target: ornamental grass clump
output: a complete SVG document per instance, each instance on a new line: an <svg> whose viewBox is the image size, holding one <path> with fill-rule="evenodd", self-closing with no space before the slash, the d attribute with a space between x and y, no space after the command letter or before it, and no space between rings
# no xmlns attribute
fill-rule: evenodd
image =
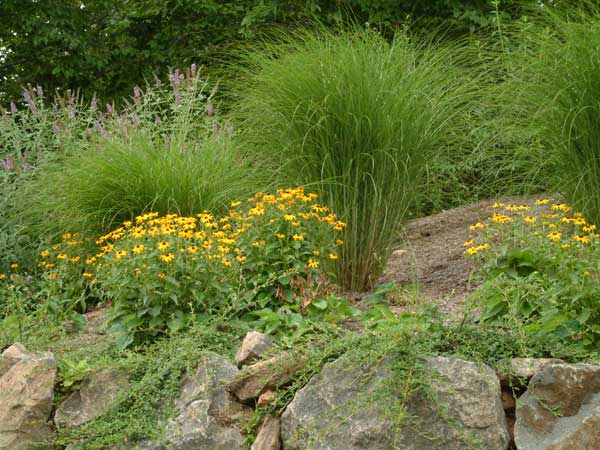
<svg viewBox="0 0 600 450"><path fill-rule="evenodd" d="M475 293L476 304L483 307L480 319L486 322L513 320L524 326L525 331L542 336L550 333L567 340L577 341L584 347L597 346L600 341L600 307L598 303L600 296L600 236L597 232L597 226L587 221L581 213L564 203L552 203L547 199L539 199L532 205L506 205L498 202L494 206L496 212L486 221L474 224L469 228L473 233L465 243L465 253L475 264L477 277L484 282Z"/></svg>
<svg viewBox="0 0 600 450"><path fill-rule="evenodd" d="M343 246L336 269L339 282L347 289L365 290L374 284L394 242L420 183L428 160L436 153L450 149L462 126L455 120L468 100L467 87L475 87L456 66L455 57L460 58L460 50L447 48L418 46L401 34L391 45L374 32L365 29L337 34L325 31L318 33L301 32L283 39L286 43L269 45L261 51L243 57L243 64L237 70L241 73L234 116L240 128L240 138L248 148L270 161L280 177L318 190L324 201L348 223Z"/></svg>
<svg viewBox="0 0 600 450"><path fill-rule="evenodd" d="M175 213L186 215L206 209L214 212L225 211L229 202L261 186L256 170L236 145L226 124L215 116L214 89L192 68L186 74L176 71L169 75L169 84L156 83L147 85L144 90L136 86L132 99L122 108L109 105L96 112L97 117L78 147L43 167L21 193L22 204L28 206L20 213L27 223L45 235L58 235L66 229L90 233L103 234L125 221L151 210L162 214Z"/></svg>
<svg viewBox="0 0 600 450"><path fill-rule="evenodd" d="M565 194L569 202L595 224L600 225L600 71L600 10L590 2L583 1L575 8L560 11L553 8L544 8L542 16L537 18L543 26L525 36L527 40L521 51L514 53L514 65L521 68L507 84L508 96L507 107L520 126L541 142L545 149L545 160L550 162L555 176L553 189Z"/></svg>
<svg viewBox="0 0 600 450"><path fill-rule="evenodd" d="M189 216L151 212L140 215L96 240L98 251L84 258L72 255L59 246L44 251L42 265L49 270L47 278L57 284L74 258L86 264L79 274L101 299L112 302L111 329L117 336L120 347L129 346L137 332L156 333L168 329L175 331L195 320L218 317L239 318L249 311L267 308L275 309L283 304L296 304L301 309L309 306L314 296L327 292L330 283L326 274L327 263L337 259L345 224L327 207L316 203L317 195L297 189L279 189L277 194L258 193L244 202L233 201L228 215L218 216L205 212Z"/></svg>

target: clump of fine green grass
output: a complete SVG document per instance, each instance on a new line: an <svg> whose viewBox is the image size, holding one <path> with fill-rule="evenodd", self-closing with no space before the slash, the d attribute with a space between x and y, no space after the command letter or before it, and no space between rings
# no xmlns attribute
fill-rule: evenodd
<svg viewBox="0 0 600 450"><path fill-rule="evenodd" d="M507 84L513 103L508 105L511 109L519 111L515 116L521 127L537 138L546 150L546 158L555 173L552 187L563 193L575 207L582 210L588 219L600 225L600 70L600 11L588 2L582 2L579 9L564 11L547 8L536 20L542 25L530 33L527 45L523 45L523 51L513 53L513 59L518 67L514 81Z"/></svg>
<svg viewBox="0 0 600 450"><path fill-rule="evenodd" d="M293 183L308 185L321 193L327 205L348 223L340 259L336 265L337 278L343 287L354 290L368 289L376 280L420 185L428 160L438 152L447 151L456 144L463 125L457 119L464 111L475 85L456 65L462 54L458 46L450 47L418 45L400 33L391 45L370 30L355 30L338 34L325 31L318 33L301 32L284 39L284 44L268 44L260 51L245 55L239 71L241 80L237 90L236 117L243 143L277 167L281 178Z"/></svg>
<svg viewBox="0 0 600 450"><path fill-rule="evenodd" d="M213 94L208 89L208 84L194 73L183 74L178 71L170 74L170 85L148 85L144 91L137 87L130 102L120 110L110 105L98 114L98 118L75 148L38 168L21 193L23 209L15 216L30 228L47 235L75 231L99 234L146 211L191 215L204 210L218 211L226 209L231 201L261 187L259 177L249 161L236 144L228 127L214 115Z"/></svg>

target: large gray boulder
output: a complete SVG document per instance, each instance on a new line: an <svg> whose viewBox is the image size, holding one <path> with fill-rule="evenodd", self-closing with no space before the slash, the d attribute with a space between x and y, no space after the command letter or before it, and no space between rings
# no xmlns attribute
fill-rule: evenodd
<svg viewBox="0 0 600 450"><path fill-rule="evenodd" d="M54 419L55 423L61 427L73 427L81 425L90 421L102 414L125 388L129 385L127 373L122 370L111 368L104 368L94 372L81 383L80 389L72 393L57 409Z"/></svg>
<svg viewBox="0 0 600 450"><path fill-rule="evenodd" d="M15 344L4 351L0 359L0 450L26 450L32 448L51 448L52 431L48 422L52 407L54 396L53 392L56 373L56 361L52 353L35 354L28 351L20 344Z"/></svg>
<svg viewBox="0 0 600 450"><path fill-rule="evenodd" d="M516 412L515 441L519 450L575 450L600 449L600 366L581 364L556 364L546 368L531 379L527 391L518 399Z"/></svg>
<svg viewBox="0 0 600 450"><path fill-rule="evenodd" d="M180 394L175 404L177 415L169 420L165 428L164 440L158 445L152 446L147 443L145 448L161 448L171 450L242 450L244 439L239 430L241 426L251 413L251 409L239 403L232 394L225 390L225 386L233 380L238 373L237 367L224 357L209 352L199 363L195 372L186 376L182 382Z"/></svg>
<svg viewBox="0 0 600 450"><path fill-rule="evenodd" d="M346 357L329 364L302 389L298 393L282 415L282 437L284 450L387 450L395 448L406 450L461 450L471 449L504 450L508 447L509 436L500 398L500 385L495 373L490 367L456 359L438 357L429 359L424 363L430 376L429 396L422 392L406 400L406 413L396 426L395 421L400 414L391 398L398 399L401 393L388 392L393 383L393 361L389 358L371 367L360 366Z"/></svg>

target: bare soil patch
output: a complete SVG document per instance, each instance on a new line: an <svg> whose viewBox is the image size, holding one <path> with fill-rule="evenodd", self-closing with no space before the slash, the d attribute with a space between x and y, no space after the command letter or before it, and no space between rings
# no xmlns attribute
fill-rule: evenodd
<svg viewBox="0 0 600 450"><path fill-rule="evenodd" d="M430 216L419 218L408 222L404 230L403 243L392 254L380 279L381 283L393 281L401 285L415 282L424 300L436 303L442 312L452 315L457 314L470 293L476 288L476 284L470 281L472 267L465 256L463 243L469 238L469 226L490 217L493 213L492 205L496 202L531 205L541 196L510 196L491 200L486 200L449 210Z"/></svg>

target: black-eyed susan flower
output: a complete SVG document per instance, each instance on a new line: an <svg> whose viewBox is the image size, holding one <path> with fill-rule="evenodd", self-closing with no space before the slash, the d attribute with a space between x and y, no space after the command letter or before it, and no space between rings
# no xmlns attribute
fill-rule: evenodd
<svg viewBox="0 0 600 450"><path fill-rule="evenodd" d="M40 253L43 258L48 257L50 252L47 249L45 250Z"/></svg>
<svg viewBox="0 0 600 450"><path fill-rule="evenodd" d="M9 267L14 270L17 269L18 269L19 265L18 263L11 263Z"/></svg>
<svg viewBox="0 0 600 450"><path fill-rule="evenodd" d="M140 254L144 252L145 248L146 247L142 244L138 244L133 247L132 252L136 254Z"/></svg>
<svg viewBox="0 0 600 450"><path fill-rule="evenodd" d="M90 272L84 272L83 275L83 277L90 278L94 277L92 276L94 275Z"/></svg>
<svg viewBox="0 0 600 450"><path fill-rule="evenodd" d="M159 279L164 279L166 278L166 274L162 273L158 273L158 275L157 275Z"/></svg>
<svg viewBox="0 0 600 450"><path fill-rule="evenodd" d="M311 257L308 261L308 264L307 264L309 268L318 268L319 266L319 262L316 260L312 258Z"/></svg>
<svg viewBox="0 0 600 450"><path fill-rule="evenodd" d="M168 263L172 262L175 258L175 255L172 253L166 253L168 254L164 254L160 255L160 259L164 262Z"/></svg>
<svg viewBox="0 0 600 450"><path fill-rule="evenodd" d="M198 252L199 248L197 246L193 245L187 248L187 252L191 254L196 254Z"/></svg>
<svg viewBox="0 0 600 450"><path fill-rule="evenodd" d="M0 280L2 280L6 279L6 274L2 273L0 273Z"/></svg>
<svg viewBox="0 0 600 450"><path fill-rule="evenodd" d="M553 242L559 242L562 236L563 235L559 232L557 231L553 231L549 233L548 232L547 237Z"/></svg>
<svg viewBox="0 0 600 450"><path fill-rule="evenodd" d="M70 258L69 262L74 263L76 263L80 261L80 256L76 256L71 258Z"/></svg>
<svg viewBox="0 0 600 450"><path fill-rule="evenodd" d="M68 258L69 256L67 254L60 252L62 253L59 253L56 257L59 259L63 259L63 260Z"/></svg>
<svg viewBox="0 0 600 450"><path fill-rule="evenodd" d="M589 236L585 235L581 236L579 235L575 235L574 238L574 240L583 244L588 244L590 243L590 239Z"/></svg>
<svg viewBox="0 0 600 450"><path fill-rule="evenodd" d="M285 221L290 221L290 222L295 220L296 218L296 216L292 214L285 214L283 217Z"/></svg>
<svg viewBox="0 0 600 450"><path fill-rule="evenodd" d="M328 258L332 260L337 260L338 258L338 256L337 255L333 253L329 253Z"/></svg>
<svg viewBox="0 0 600 450"><path fill-rule="evenodd" d="M158 248L161 252L167 250L171 245L170 243L166 241L163 241L159 243Z"/></svg>
<svg viewBox="0 0 600 450"><path fill-rule="evenodd" d="M115 261L118 261L127 255L129 253L125 250L121 250L116 252L114 257Z"/></svg>
<svg viewBox="0 0 600 450"><path fill-rule="evenodd" d="M300 234L295 234L291 237L293 237L293 240L300 241L304 240L304 236Z"/></svg>

